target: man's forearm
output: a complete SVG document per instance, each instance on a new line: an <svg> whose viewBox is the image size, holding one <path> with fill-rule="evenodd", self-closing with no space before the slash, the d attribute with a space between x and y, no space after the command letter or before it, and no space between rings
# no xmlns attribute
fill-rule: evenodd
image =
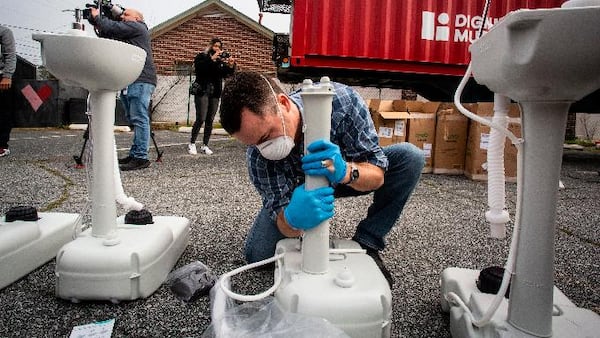
<svg viewBox="0 0 600 338"><path fill-rule="evenodd" d="M284 215L284 208L282 208L280 212L277 215L276 222L279 230L284 236L289 237L298 237L302 235L302 231L292 228L287 222Z"/></svg>
<svg viewBox="0 0 600 338"><path fill-rule="evenodd" d="M358 191L373 191L377 189L383 185L384 181L384 170L379 167L367 162L362 162L358 163L354 162L354 165L358 168L359 174L358 178L348 185L349 186ZM341 182L342 184L346 183L350 181L351 167L350 161L347 165L346 175Z"/></svg>

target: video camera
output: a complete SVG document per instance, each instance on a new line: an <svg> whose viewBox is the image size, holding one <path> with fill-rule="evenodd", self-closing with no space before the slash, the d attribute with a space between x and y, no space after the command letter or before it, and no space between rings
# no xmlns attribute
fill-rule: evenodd
<svg viewBox="0 0 600 338"><path fill-rule="evenodd" d="M123 13L125 9L122 6L113 4L112 5L111 0L94 0L94 3L92 4L89 3L85 5L87 7L82 12L84 19L89 19L91 15L91 8L96 8L101 11L101 15L114 20L119 20L119 18Z"/></svg>
<svg viewBox="0 0 600 338"><path fill-rule="evenodd" d="M230 53L226 51L222 51L220 55L218 56L222 59L226 59L232 56L231 55Z"/></svg>

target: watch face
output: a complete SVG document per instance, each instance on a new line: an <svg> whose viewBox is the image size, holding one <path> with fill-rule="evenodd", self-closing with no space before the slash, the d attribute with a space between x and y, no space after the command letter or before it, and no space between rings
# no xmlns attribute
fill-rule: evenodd
<svg viewBox="0 0 600 338"><path fill-rule="evenodd" d="M359 171L357 167L353 164L351 164L349 181L343 184L350 184L354 182L359 176Z"/></svg>
<svg viewBox="0 0 600 338"><path fill-rule="evenodd" d="M350 178L350 182L348 183L354 182L359 177L359 173L358 168L354 167L351 172Z"/></svg>

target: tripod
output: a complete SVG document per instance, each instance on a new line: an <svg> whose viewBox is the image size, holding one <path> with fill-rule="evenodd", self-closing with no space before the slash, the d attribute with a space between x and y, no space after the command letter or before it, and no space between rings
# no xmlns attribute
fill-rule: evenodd
<svg viewBox="0 0 600 338"><path fill-rule="evenodd" d="M80 169L84 168L85 166L83 163L83 157L87 143L89 139L89 134L90 122L89 122L83 135L84 142L79 155L73 155L73 158L76 163L75 168ZM163 150L160 150L156 141L154 131L150 130L150 135L155 149L157 153L157 157L156 162L162 162ZM91 110L90 109L89 102L89 96L88 94L87 107L87 111ZM134 126L129 126L133 130Z"/></svg>
<svg viewBox="0 0 600 338"><path fill-rule="evenodd" d="M85 149L86 146L89 138L89 123L85 131L83 136L84 142L81 149L79 156L75 155L73 155L73 159L74 159L76 163L75 168L78 169L82 169L86 166L83 163L83 157Z"/></svg>
<svg viewBox="0 0 600 338"><path fill-rule="evenodd" d="M73 158L76 163L75 168L80 169L84 168L85 166L83 163L83 157L87 143L89 139L89 124L83 135L84 142L79 155L73 155ZM155 149L157 154L156 162L162 162L163 150L160 150L158 146L156 141L154 132L151 130L151 138Z"/></svg>

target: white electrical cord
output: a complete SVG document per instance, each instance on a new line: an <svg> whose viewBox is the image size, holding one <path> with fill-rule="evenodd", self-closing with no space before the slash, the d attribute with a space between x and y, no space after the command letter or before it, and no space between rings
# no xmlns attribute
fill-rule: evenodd
<svg viewBox="0 0 600 338"><path fill-rule="evenodd" d="M470 63L464 76L460 83L454 96L454 103L461 113L470 118L482 124L499 131L511 140L517 150L517 197L515 221L509 252L501 285L499 290L490 306L480 319L476 319L471 311L462 299L455 292L449 292L443 296L447 301L457 305L462 308L473 325L478 327L482 327L488 324L502 302L514 271L516 260L516 255L519 233L521 210L522 188L522 166L523 160L522 145L524 141L522 138L518 138L506 128L489 120L476 115L466 109L460 102L460 98L463 90L471 74L471 63Z"/></svg>
<svg viewBox="0 0 600 338"><path fill-rule="evenodd" d="M283 276L282 262L285 252L274 255L274 256L267 259L246 265L233 270L222 275L220 279L220 287L227 296L236 300L245 302L261 300L274 293L281 283ZM254 295L241 295L230 290L229 286L231 277L240 273L269 263L275 261L276 261L278 274L276 276L273 286L264 292ZM365 249L329 249L329 254L365 253Z"/></svg>
<svg viewBox="0 0 600 338"><path fill-rule="evenodd" d="M283 275L281 265L281 261L286 253L281 253L267 259L246 265L233 270L224 274L221 278L221 288L225 293L228 296L239 301L244 301L244 302L261 300L273 293L280 285ZM229 279L233 276L247 270L273 262L273 261L277 261L277 267L278 273L276 276L273 286L264 292L254 295L243 295L235 293L228 288Z"/></svg>
<svg viewBox="0 0 600 338"><path fill-rule="evenodd" d="M472 71L472 66L469 62L466 72L457 89L454 96L454 103L459 111L469 118L484 125L488 126L495 129L499 131L504 135L511 140L511 143L515 145L519 149L518 145L522 144L524 139L516 137L511 131L499 124L477 115L471 112L463 106L460 102L460 97L467 83Z"/></svg>
<svg viewBox="0 0 600 338"><path fill-rule="evenodd" d="M81 213L79 213L73 227L72 238L73 240L77 239L82 232L86 230L89 226L84 226L83 221L84 215L85 215L89 212L91 205L91 203L88 198L88 200L82 209Z"/></svg>
<svg viewBox="0 0 600 338"><path fill-rule="evenodd" d="M87 200L85 205L78 217L74 225L72 237L74 239L78 238L82 232L91 226L91 224L84 225L83 222L84 216L88 214L91 208L90 196L92 196L92 181L91 172L89 169L92 163L92 156L90 156L91 150L93 147L93 137L91 129L89 126L91 126L92 120L91 107L90 94L87 95L86 102L86 115L88 119L88 123L87 132L88 132L87 143L84 143L86 148L84 149L85 153L83 153L81 160L85 159L84 169L85 167L86 186L88 190Z"/></svg>

